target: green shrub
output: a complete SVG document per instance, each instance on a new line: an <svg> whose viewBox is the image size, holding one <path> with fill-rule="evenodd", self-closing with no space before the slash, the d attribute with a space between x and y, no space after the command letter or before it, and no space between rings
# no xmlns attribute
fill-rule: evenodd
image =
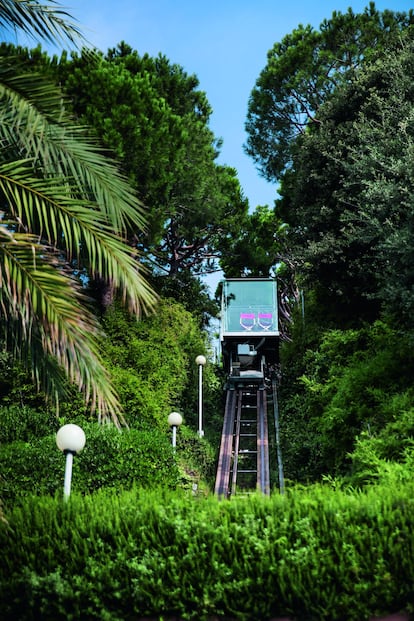
<svg viewBox="0 0 414 621"><path fill-rule="evenodd" d="M2 552L0 571L0 608L8 621L25 621L40 618L44 621L104 619L114 621L135 621L144 617L205 621L212 618L265 621L277 615L312 621L361 621L370 617L413 607L414 557L414 485L373 486L363 493L334 491L327 486L316 486L303 490L291 490L284 496L235 498L229 502L158 490L131 490L120 494L102 490L86 497L73 495L66 504L59 498L26 498L6 512L7 523L0 524L0 545Z"/></svg>
<svg viewBox="0 0 414 621"><path fill-rule="evenodd" d="M183 426L180 430L177 441L177 457L183 473L183 483L187 483L187 487L191 487L195 483L200 492L207 483L211 490L214 486L216 470L216 452L208 441L204 438L200 438L197 433L187 427Z"/></svg>
<svg viewBox="0 0 414 621"><path fill-rule="evenodd" d="M346 480L356 487L367 483L380 481L389 475L390 471L397 472L400 464L407 464L414 454L414 408L410 406L412 399L411 394L404 393L395 396L391 401L390 410L393 414L392 419L379 432L364 431L357 437L354 449L350 455L352 467ZM406 467L402 471L410 476L410 468Z"/></svg>
<svg viewBox="0 0 414 621"><path fill-rule="evenodd" d="M291 384L286 385L284 377L281 393L281 427L287 477L314 480L323 474L340 475L348 474L350 466L349 454L353 451L357 438L364 432L375 435L386 429L388 424L401 415L403 411L414 407L414 392L412 388L412 370L414 363L414 350L411 343L412 335L402 334L380 320L371 325L357 330L330 330L323 335L318 347L303 354L302 361L306 372L299 378L290 378Z"/></svg>
<svg viewBox="0 0 414 621"><path fill-rule="evenodd" d="M134 427L153 428L155 423L163 430L168 415L174 408L184 411L190 424L192 412L196 411L197 397L197 371L195 363L195 356L206 351L205 336L199 328L194 318L179 304L171 300L160 300L155 313L137 322L125 310L115 306L108 311L104 321L104 327L109 338L105 345L105 350L112 376L125 411L128 424Z"/></svg>
<svg viewBox="0 0 414 621"><path fill-rule="evenodd" d="M151 431L142 431L133 429L120 431L113 427L89 425L87 445L79 456L79 488L83 491L90 492L105 486L121 489L127 489L135 484L143 487L164 486L168 488L175 488L178 482L179 475L176 460L167 433L155 429Z"/></svg>
<svg viewBox="0 0 414 621"><path fill-rule="evenodd" d="M4 444L16 441L27 441L36 440L57 430L59 426L59 422L55 414L47 409L42 411L26 406L11 405L9 406L0 406L0 446Z"/></svg>
<svg viewBox="0 0 414 621"><path fill-rule="evenodd" d="M72 486L73 490L83 493L89 493L102 487L113 487L119 489L127 489L136 484L143 487L162 486L175 488L179 481L179 469L167 433L155 430L151 432L125 429L121 432L113 426L101 426L96 423L84 423L83 427L87 438L85 449L74 459ZM65 460L63 455L57 448L54 435L39 438L30 442L15 441L2 447L0 451L0 496L7 506L20 497L31 494L54 494L62 489Z"/></svg>

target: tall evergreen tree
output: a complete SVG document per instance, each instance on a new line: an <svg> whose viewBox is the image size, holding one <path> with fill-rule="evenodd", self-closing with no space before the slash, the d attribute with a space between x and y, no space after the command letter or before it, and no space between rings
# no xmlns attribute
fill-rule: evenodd
<svg viewBox="0 0 414 621"><path fill-rule="evenodd" d="M138 229L129 227L130 241L143 251L156 272L175 277L184 271L200 274L217 269L217 260L221 253L221 238L237 235L248 207L234 169L216 162L221 143L215 137L208 125L211 112L205 93L199 90L197 77L186 73L182 67L171 62L163 55L153 58L146 54L141 56L123 42L115 49L109 50L105 57L102 53L74 55L69 61L64 55L57 66L58 76L73 103L75 113L94 128L106 147L116 154L131 182L148 209L148 228L145 235Z"/></svg>
<svg viewBox="0 0 414 621"><path fill-rule="evenodd" d="M320 111L321 124L316 130L303 136L291 171L284 179L279 207L282 216L290 226L290 236L296 258L309 285L317 290L325 308L334 310L337 318L342 317L344 321L371 319L381 310L391 312L411 325L414 307L413 251L414 193L413 160L414 119L414 47L410 40L401 51L382 56L359 71L351 82L336 92Z"/></svg>
<svg viewBox="0 0 414 621"><path fill-rule="evenodd" d="M344 14L335 11L330 19L323 20L318 31L309 26L299 25L293 32L287 35L268 52L267 64L261 73L250 96L246 126L248 136L246 151L255 161L264 176L271 181L279 180L282 172L291 165L296 139L311 127L320 124L319 108L331 95L339 85L347 82L354 71L382 49L386 51L400 46L400 34L404 31L412 32L414 21L414 12L402 13L386 10L381 12L376 9L374 1L360 14L354 12L351 8Z"/></svg>

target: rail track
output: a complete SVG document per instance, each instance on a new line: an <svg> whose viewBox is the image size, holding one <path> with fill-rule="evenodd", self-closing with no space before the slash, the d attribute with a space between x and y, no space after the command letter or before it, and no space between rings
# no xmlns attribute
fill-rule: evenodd
<svg viewBox="0 0 414 621"><path fill-rule="evenodd" d="M225 409L215 489L216 495L227 498L238 493L247 493L254 490L259 490L267 496L270 492L269 449L267 408L267 396L264 384L251 383L243 386L231 386L227 389Z"/></svg>

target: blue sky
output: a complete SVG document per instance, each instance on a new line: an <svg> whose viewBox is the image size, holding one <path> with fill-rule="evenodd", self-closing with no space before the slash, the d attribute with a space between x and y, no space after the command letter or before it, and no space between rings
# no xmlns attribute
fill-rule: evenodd
<svg viewBox="0 0 414 621"><path fill-rule="evenodd" d="M148 53L154 57L161 52L172 62L180 64L188 74L197 74L201 89L205 91L213 110L210 125L215 135L224 139L219 162L236 168L240 182L252 208L260 204L272 205L277 193L277 187L266 182L258 173L252 160L244 154L243 146L247 138L244 129L249 95L261 71L266 64L268 50L301 23L310 24L316 28L335 11L346 12L349 6L356 12L362 12L370 1L342 0L212 0L205 2L189 0L60 0L62 4L77 21L90 45L105 52L123 40L141 54ZM407 11L414 5L405 0L377 0L377 10Z"/></svg>

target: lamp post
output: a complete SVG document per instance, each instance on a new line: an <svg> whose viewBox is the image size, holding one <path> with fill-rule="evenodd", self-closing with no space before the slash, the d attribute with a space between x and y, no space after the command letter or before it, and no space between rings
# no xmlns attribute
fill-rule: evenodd
<svg viewBox="0 0 414 621"><path fill-rule="evenodd" d="M198 413L199 417L198 434L200 438L204 436L203 425L203 368L206 363L206 358L202 355L198 355L195 360L195 361L199 368L199 396Z"/></svg>
<svg viewBox="0 0 414 621"><path fill-rule="evenodd" d="M182 423L182 415L177 412L173 412L169 414L168 419L168 423L171 428L172 426L172 445L175 451L176 443L176 437L177 429Z"/></svg>
<svg viewBox="0 0 414 621"><path fill-rule="evenodd" d="M69 498L71 489L72 468L73 462L73 457L84 448L86 440L85 434L82 428L74 424L66 424L58 430L56 437L56 442L58 447L66 456L64 484L64 496L66 500Z"/></svg>

